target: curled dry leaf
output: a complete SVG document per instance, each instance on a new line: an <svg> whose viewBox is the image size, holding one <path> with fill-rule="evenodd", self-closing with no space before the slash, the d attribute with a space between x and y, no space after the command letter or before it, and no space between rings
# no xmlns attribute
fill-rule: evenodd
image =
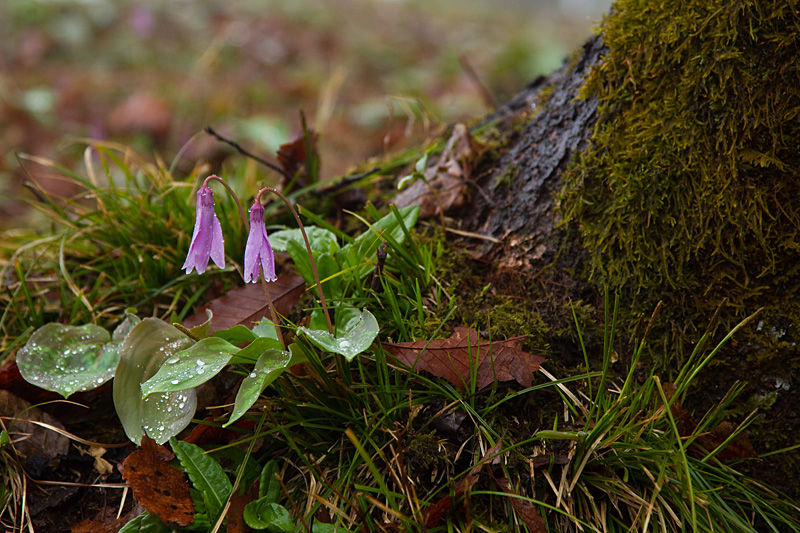
<svg viewBox="0 0 800 533"><path fill-rule="evenodd" d="M464 124L457 124L436 164L424 170L425 180L417 180L395 197L394 201L398 208L414 205L420 205L420 218L429 218L464 206L469 200L469 181L486 147L475 139Z"/></svg>
<svg viewBox="0 0 800 533"><path fill-rule="evenodd" d="M281 145L278 150L276 155L279 163L288 176L294 176L301 168L305 166L308 156L306 149L306 140L302 133L294 139ZM313 158L317 156L317 146L318 134L312 130L308 130L309 143ZM304 180L300 180L301 184L308 185Z"/></svg>
<svg viewBox="0 0 800 533"><path fill-rule="evenodd" d="M168 464L175 456L167 447L158 444L145 434L142 438L142 446L127 457L122 466L123 477L133 491L134 496L149 513L155 515L165 523L186 526L194 522L194 506L190 494L188 481L184 473Z"/></svg>
<svg viewBox="0 0 800 533"><path fill-rule="evenodd" d="M477 331L470 328L456 327L452 336L447 339L430 341L422 340L406 343L383 343L383 347L399 361L418 371L423 370L445 379L463 391L471 384L472 368L475 368L477 390L482 390L492 385L496 381L506 381L515 380L523 386L528 388L532 383L532 375L546 358L522 351L519 344L526 336L515 337L504 341L485 342L481 340Z"/></svg>

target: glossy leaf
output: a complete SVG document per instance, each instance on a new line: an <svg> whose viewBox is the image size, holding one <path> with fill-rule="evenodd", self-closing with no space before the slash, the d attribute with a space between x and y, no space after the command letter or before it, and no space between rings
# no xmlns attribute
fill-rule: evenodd
<svg viewBox="0 0 800 533"><path fill-rule="evenodd" d="M276 503L271 502L267 502L265 498L260 499L249 503L245 506L243 516L246 524L250 527L255 529L266 530L272 532L293 532L295 528L295 524L288 511L282 506Z"/></svg>
<svg viewBox="0 0 800 533"><path fill-rule="evenodd" d="M314 345L328 352L341 354L349 361L369 347L379 332L379 326L374 316L368 310L363 310L358 320L349 322L351 329L347 330L342 334L336 336L332 335L325 330L311 329L299 327L298 332L304 333Z"/></svg>
<svg viewBox="0 0 800 533"><path fill-rule="evenodd" d="M232 490L232 486L230 481L220 465L213 458L206 454L199 446L172 438L170 442L172 449L192 483L193 487L204 495L209 515L214 520L219 516Z"/></svg>
<svg viewBox="0 0 800 533"><path fill-rule="evenodd" d="M174 327L160 320L153 318L146 318L133 328L120 346L120 357L113 388L113 397L116 410L125 431L130 440L139 445L142 436L145 432L158 443L162 444L185 428L189 424L196 408L196 396L194 390L156 394L143 399L141 389L141 384L157 373L164 361L191 345L193 341Z"/></svg>
<svg viewBox="0 0 800 533"><path fill-rule="evenodd" d="M255 403L263 390L268 386L290 366L297 363L292 361L291 353L275 349L268 349L258 359L249 375L244 378L237 393L233 409L228 422L223 426L226 427L236 421Z"/></svg>
<svg viewBox="0 0 800 533"><path fill-rule="evenodd" d="M305 229L312 251L316 253L335 253L339 248L335 234L329 230L315 226L306 226ZM301 231L297 228L277 231L270 234L269 239L274 251L288 251L288 244L291 240L297 242L305 248L305 243Z"/></svg>
<svg viewBox="0 0 800 533"><path fill-rule="evenodd" d="M49 323L35 331L24 347L17 352L17 364L21 374L25 380L41 388L57 392L66 398L75 392L94 389L113 377L119 360L119 347L121 340L112 340L112 336L102 327L90 324L82 326L67 326L55 323ZM127 334L130 319L125 318L123 331Z"/></svg>
<svg viewBox="0 0 800 533"><path fill-rule="evenodd" d="M269 460L261 472L259 480L259 498L265 499L265 501L277 503L281 494L281 488L280 483L275 476L279 469L276 460Z"/></svg>
<svg viewBox="0 0 800 533"><path fill-rule="evenodd" d="M145 512L131 520L124 526L120 529L118 533L170 533L174 530L162 522L157 516Z"/></svg>
<svg viewBox="0 0 800 533"><path fill-rule="evenodd" d="M190 347L166 359L156 374L141 385L142 394L147 397L155 393L179 391L193 388L207 381L220 372L230 361L234 353L238 352L239 348L222 339L214 337L209 337L199 341Z"/></svg>

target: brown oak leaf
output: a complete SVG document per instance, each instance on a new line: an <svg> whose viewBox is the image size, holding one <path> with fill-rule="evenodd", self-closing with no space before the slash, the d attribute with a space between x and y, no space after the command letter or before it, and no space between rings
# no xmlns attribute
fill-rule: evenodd
<svg viewBox="0 0 800 533"><path fill-rule="evenodd" d="M446 339L430 341L422 340L400 344L383 343L383 347L397 360L418 371L424 370L447 380L459 389L464 390L471 384L472 368L475 368L477 390L483 390L497 381L506 381L515 380L523 386L528 388L532 383L532 375L546 358L522 351L519 344L526 336L515 337L504 341L485 342L481 340L477 331L470 328L456 327L452 336Z"/></svg>
<svg viewBox="0 0 800 533"><path fill-rule="evenodd" d="M258 321L270 314L261 284L247 284L246 286L232 289L220 297L213 300L200 308L183 322L184 327L190 328L200 325L208 320L206 309L210 309L213 314L211 333L240 324L250 328ZM297 303L305 290L305 283L300 276L282 274L277 281L267 284L277 312L285 317Z"/></svg>
<svg viewBox="0 0 800 533"><path fill-rule="evenodd" d="M168 464L176 456L167 448L159 444L144 434L140 448L130 454L125 460L121 468L123 477L133 491L134 496L149 513L155 515L165 523L186 526L194 522L194 505L190 495L189 485L184 473Z"/></svg>

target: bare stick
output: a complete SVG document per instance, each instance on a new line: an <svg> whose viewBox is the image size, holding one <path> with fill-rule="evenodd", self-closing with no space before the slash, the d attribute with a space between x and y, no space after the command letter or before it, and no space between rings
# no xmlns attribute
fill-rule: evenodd
<svg viewBox="0 0 800 533"><path fill-rule="evenodd" d="M243 155L252 159L279 173L288 180L292 180L292 176L288 175L284 170L277 165L260 157L245 149L237 142L227 138L218 133L212 127L208 126L203 129L204 131L218 139L218 140L231 146Z"/></svg>

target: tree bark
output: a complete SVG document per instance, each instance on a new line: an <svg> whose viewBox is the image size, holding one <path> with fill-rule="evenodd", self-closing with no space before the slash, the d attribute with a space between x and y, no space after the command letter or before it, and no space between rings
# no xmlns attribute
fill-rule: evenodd
<svg viewBox="0 0 800 533"><path fill-rule="evenodd" d="M507 104L487 118L488 123L499 121L511 125L520 120L527 121L522 131L512 136L507 151L495 165L485 183L491 193L490 198L476 195L471 217L467 219L473 230L501 241L482 250L485 259L492 260L497 268L517 271L527 275L532 275L552 264L559 250L565 232L560 229L555 196L561 185L561 176L576 155L586 146L596 120L597 98L578 99L578 92L589 69L600 61L605 48L600 37L596 36L585 43L577 61L567 61L560 70L547 77L538 77Z"/></svg>

